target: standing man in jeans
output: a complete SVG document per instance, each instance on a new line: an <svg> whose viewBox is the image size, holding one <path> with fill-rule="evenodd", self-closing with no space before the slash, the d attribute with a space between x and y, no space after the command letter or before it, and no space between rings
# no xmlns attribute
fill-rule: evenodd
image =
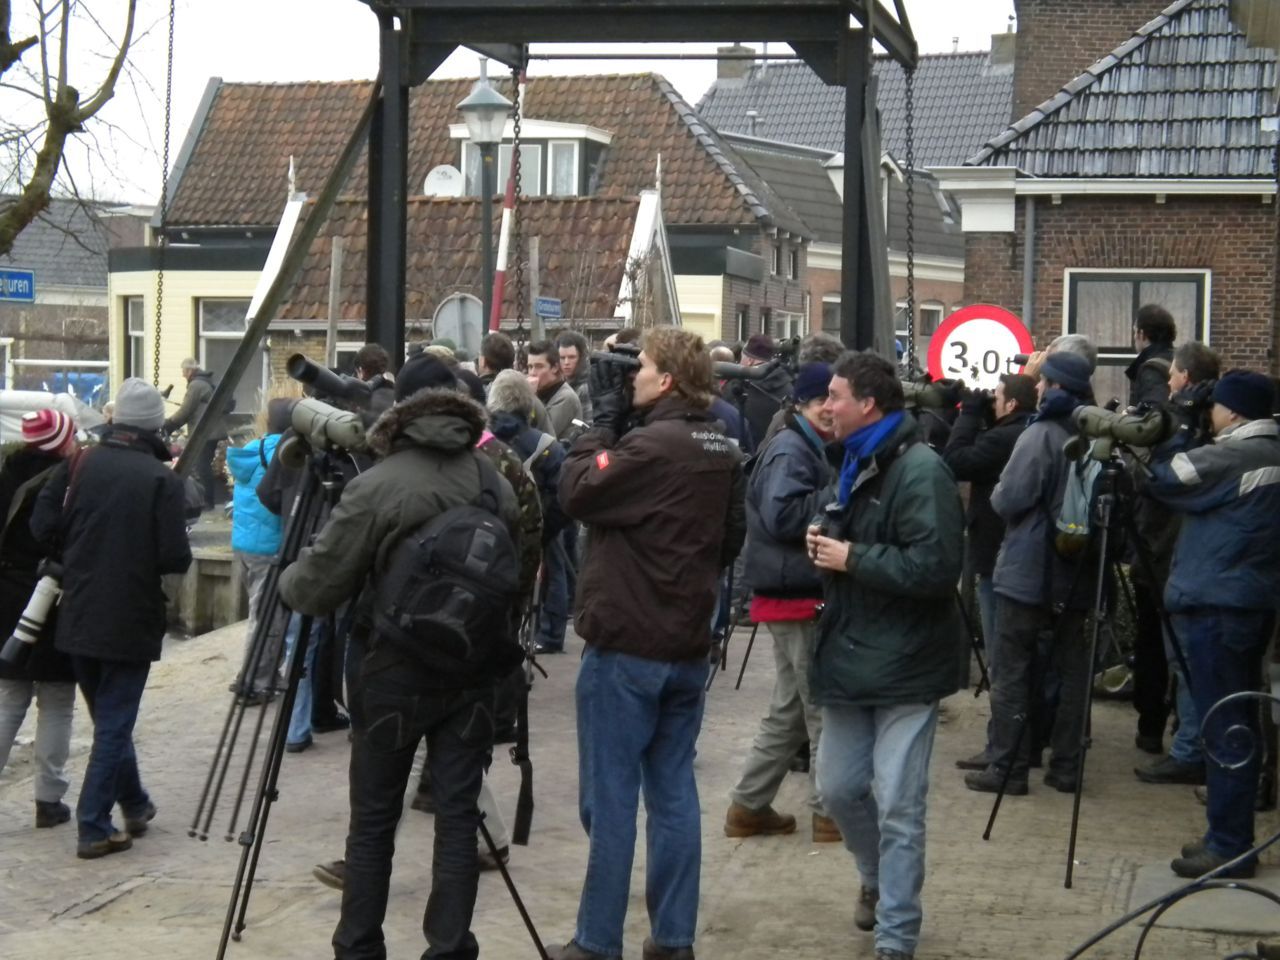
<svg viewBox="0 0 1280 960"><path fill-rule="evenodd" d="M561 960L607 960L621 956L641 790L648 820L647 897L652 934L643 945L644 960L692 960L699 895L701 821L693 764L702 711L719 571L734 559L745 536L741 456L709 414L712 386L711 362L700 338L687 331L661 326L646 333L633 388L619 363L596 362L591 371L594 426L576 442L562 469L560 499L569 516L588 525L590 544L579 586L576 626L587 644L576 687L581 820L591 843L574 939L554 954ZM620 436L633 405L642 414L642 425Z"/></svg>
<svg viewBox="0 0 1280 960"><path fill-rule="evenodd" d="M875 960L911 960L916 949L922 918L920 899L925 867L925 821L929 766L940 699L958 689L957 655L965 634L954 590L962 568L964 517L958 489L942 459L926 445L917 421L904 414L904 396L895 366L874 354L849 352L835 363L826 407L845 452L834 501L806 534L810 559L823 572L825 608L820 619L810 685L814 701L822 708L822 735L817 754L818 793L855 859L863 884L853 920L861 930L875 930Z"/></svg>

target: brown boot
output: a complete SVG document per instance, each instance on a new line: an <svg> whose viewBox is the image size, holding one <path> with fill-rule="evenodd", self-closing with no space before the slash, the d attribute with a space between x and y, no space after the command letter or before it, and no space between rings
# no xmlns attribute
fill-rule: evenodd
<svg viewBox="0 0 1280 960"><path fill-rule="evenodd" d="M843 841L842 833L833 819L814 812L812 819L813 843L839 843Z"/></svg>
<svg viewBox="0 0 1280 960"><path fill-rule="evenodd" d="M777 835L793 833L796 829L795 816L779 814L768 805L755 811L732 801L725 819L724 831L726 836L732 838L743 838L758 835Z"/></svg>

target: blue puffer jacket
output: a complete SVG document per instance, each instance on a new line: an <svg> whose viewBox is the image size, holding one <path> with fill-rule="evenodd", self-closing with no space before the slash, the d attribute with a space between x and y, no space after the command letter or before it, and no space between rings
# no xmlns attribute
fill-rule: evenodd
<svg viewBox="0 0 1280 960"><path fill-rule="evenodd" d="M234 481L232 544L234 550L263 555L273 555L278 551L282 536L283 522L281 517L268 511L257 498L256 489L265 474L281 434L271 434L261 439L252 441L242 447L228 447L226 451L227 468Z"/></svg>
<svg viewBox="0 0 1280 960"><path fill-rule="evenodd" d="M1164 596L1166 608L1174 613L1212 606L1262 611L1280 607L1280 431L1271 419L1246 422L1223 433L1215 442L1152 464L1153 477L1144 491L1184 515Z"/></svg>

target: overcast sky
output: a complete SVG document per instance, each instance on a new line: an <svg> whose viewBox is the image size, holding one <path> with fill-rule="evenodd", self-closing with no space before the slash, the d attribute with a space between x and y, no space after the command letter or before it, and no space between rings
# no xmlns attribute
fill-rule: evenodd
<svg viewBox="0 0 1280 960"><path fill-rule="evenodd" d="M175 157L210 76L230 81L286 81L372 78L377 72L377 20L361 0L177 0L171 157ZM139 0L139 27L144 34L133 50L131 72L101 115L111 126L98 128L98 151L76 149L70 152L71 168L81 192L108 199L153 203L159 196L167 29L167 0ZM1006 31L1013 11L1013 0L905 0L921 52L936 52L989 49L991 33ZM695 104L715 78L715 61L532 61L529 74L659 72L668 78L691 104ZM109 48L101 32L86 22L78 27L71 60L72 83L84 91L93 89L104 71L102 55ZM437 77L475 76L478 70L476 53L460 49L435 73ZM706 44L627 46L626 51L714 51L715 43ZM15 37L30 25L32 0L14 0ZM538 45L532 52L580 52L606 51L605 45ZM14 115L18 95L0 89L0 114ZM109 18L111 6L124 7L122 0L94 0L94 13ZM103 19L104 30L119 33L119 22ZM39 66L33 50L25 59L33 66Z"/></svg>

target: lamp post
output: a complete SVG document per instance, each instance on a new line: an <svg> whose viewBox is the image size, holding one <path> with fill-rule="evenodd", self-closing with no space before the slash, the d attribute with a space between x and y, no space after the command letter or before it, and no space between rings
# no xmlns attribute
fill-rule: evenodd
<svg viewBox="0 0 1280 960"><path fill-rule="evenodd" d="M467 124L470 141L480 152L481 236L483 262L482 283L483 323L487 325L492 309L494 274L494 257L492 241L492 201L495 188L494 171L494 147L502 142L505 125L513 105L489 84L487 76L487 60L481 59L480 78L469 96L457 106Z"/></svg>

